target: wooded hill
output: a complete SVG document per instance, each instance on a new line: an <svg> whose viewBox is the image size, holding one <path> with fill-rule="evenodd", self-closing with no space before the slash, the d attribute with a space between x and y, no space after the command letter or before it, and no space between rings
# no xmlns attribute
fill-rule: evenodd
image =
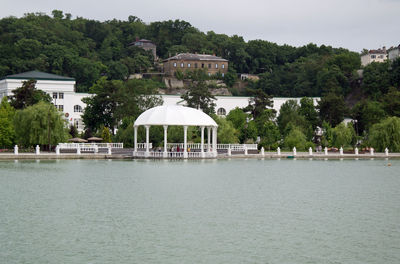
<svg viewBox="0 0 400 264"><path fill-rule="evenodd" d="M145 23L135 16L131 16L126 20L112 20L103 22L79 17L73 19L71 14L65 14L61 11L54 10L51 16L41 13L30 13L21 18L7 17L0 20L0 76L36 70L74 77L77 81L77 91L87 91L102 76L115 80L124 80L132 73L149 70L153 64L152 55L139 48L128 45L138 37L148 39L157 44L157 55L161 60L180 52L193 52L215 54L229 60L230 64L229 74L225 76L225 82L231 85L235 80L237 73L247 73L260 74L260 81L256 84L252 84L251 88L260 88L268 94L275 96L320 96L329 90L345 96L353 86L357 85L355 71L360 68L359 54L342 48L333 48L329 46L311 44L301 47L277 44L263 40L253 40L246 42L240 35L229 36L211 31L205 33L200 31L187 22L180 20Z"/></svg>

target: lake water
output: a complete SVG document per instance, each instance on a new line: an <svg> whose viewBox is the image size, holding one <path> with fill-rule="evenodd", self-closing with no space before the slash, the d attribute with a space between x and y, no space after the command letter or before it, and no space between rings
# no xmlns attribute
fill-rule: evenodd
<svg viewBox="0 0 400 264"><path fill-rule="evenodd" d="M306 160L250 160L163 161L138 161L76 160L0 162L0 263L217 263L400 263L400 160L346 160L342 161Z"/></svg>

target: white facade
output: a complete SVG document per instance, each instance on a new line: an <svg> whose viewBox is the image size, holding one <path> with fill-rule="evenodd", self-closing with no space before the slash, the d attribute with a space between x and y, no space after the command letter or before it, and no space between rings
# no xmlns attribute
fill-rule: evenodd
<svg viewBox="0 0 400 264"><path fill-rule="evenodd" d="M75 84L75 80L37 80L36 88L45 92L52 98L52 102L59 110L63 112L65 119L68 120L69 124L73 124L77 126L78 131L83 131L84 127L81 116L86 105L81 101L82 98L91 96L90 94L84 93L74 93ZM0 81L0 100L5 96L13 96L12 92L13 90L22 86L23 81L27 81L29 79L10 79L6 77Z"/></svg>
<svg viewBox="0 0 400 264"><path fill-rule="evenodd" d="M361 56L361 65L364 66L365 66L373 62L385 62L383 61L387 60L388 56L385 49L384 50L380 50L370 50L369 53L362 55Z"/></svg>
<svg viewBox="0 0 400 264"><path fill-rule="evenodd" d="M388 59L390 60L394 60L400 57L400 45L397 47L395 47L388 50Z"/></svg>
<svg viewBox="0 0 400 264"><path fill-rule="evenodd" d="M215 96L217 100L215 101L216 105L215 110L217 114L223 116L228 114L232 110L236 108L236 107L243 108L249 105L249 101L252 97L228 96ZM164 102L163 105L173 105L178 104L185 105L185 101L178 95L161 95ZM273 109L277 111L277 114L279 114L280 107L288 100L295 100L300 103L301 98L295 98L273 97ZM315 106L317 103L320 98L314 97L312 98Z"/></svg>

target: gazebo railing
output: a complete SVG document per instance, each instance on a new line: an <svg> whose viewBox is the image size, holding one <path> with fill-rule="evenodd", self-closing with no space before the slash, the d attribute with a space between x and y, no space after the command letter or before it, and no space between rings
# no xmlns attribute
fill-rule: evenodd
<svg viewBox="0 0 400 264"><path fill-rule="evenodd" d="M82 150L84 150L88 149L92 150L96 148L98 149L101 148L107 148L111 147L112 148L123 148L123 143L59 143L58 145L60 149L77 149L78 147Z"/></svg>
<svg viewBox="0 0 400 264"><path fill-rule="evenodd" d="M236 151L242 151L246 148L249 150L257 150L258 144L217 144L217 150L226 150L230 148L231 150ZM187 145L188 149L195 150L200 150L201 148L201 144L199 143L188 143ZM179 146L180 149L183 149L184 144L182 143L168 143L167 146L168 149L172 149L171 148L175 149ZM205 143L204 145L204 149L207 150L209 145ZM212 146L212 144L210 144L210 149Z"/></svg>
<svg viewBox="0 0 400 264"><path fill-rule="evenodd" d="M140 149L146 149L146 143L137 143L137 148ZM149 149L152 149L153 147L152 143L149 143Z"/></svg>

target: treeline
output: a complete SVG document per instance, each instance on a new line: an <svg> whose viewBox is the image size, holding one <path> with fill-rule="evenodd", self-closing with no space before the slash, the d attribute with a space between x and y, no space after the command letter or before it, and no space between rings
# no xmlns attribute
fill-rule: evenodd
<svg viewBox="0 0 400 264"><path fill-rule="evenodd" d="M230 61L229 73L224 78L229 85L233 84L238 73L260 74L261 80L254 85L268 94L275 96L319 96L328 90L333 90L345 96L357 82L355 72L360 66L359 54L343 49L336 49L329 46L309 44L299 48L286 45L280 45L262 40L253 40L246 42L240 35L229 36L211 31L206 33L200 31L187 22L180 20L145 23L135 16L129 16L128 20L113 20L102 22L79 17L72 20L72 15L55 9L51 16L41 13L28 13L23 18L8 17L0 20L0 76L18 73L34 69L51 73L70 76L76 78L78 91L87 91L100 77L105 76L111 80L124 80L132 73L149 70L154 65L151 53L129 45L138 37L152 40L157 46L157 55L161 60L177 53L184 52L215 54Z"/></svg>

